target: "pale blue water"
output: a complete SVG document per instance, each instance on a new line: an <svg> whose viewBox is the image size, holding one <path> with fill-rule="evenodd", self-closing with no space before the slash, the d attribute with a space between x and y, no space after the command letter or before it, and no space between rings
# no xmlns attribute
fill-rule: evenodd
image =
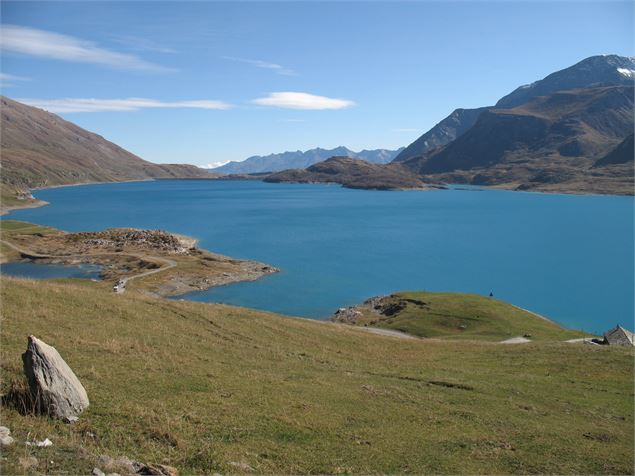
<svg viewBox="0 0 635 476"><path fill-rule="evenodd" d="M0 265L0 273L11 276L39 279L66 278L99 279L102 267L98 265L87 264L71 265L64 265L30 262L13 262Z"/></svg>
<svg viewBox="0 0 635 476"><path fill-rule="evenodd" d="M159 228L196 237L202 247L234 257L256 259L281 268L282 272L254 282L232 285L187 295L187 299L223 302L301 316L325 318L340 306L355 304L371 296L402 290L460 291L487 294L492 290L495 296L550 317L566 326L600 332L618 323L633 329L634 304L633 197L552 195L491 190L456 190L425 192L387 192L352 190L326 185L267 184L259 182L161 181L71 187L38 191L35 196L52 203L48 207L15 211L8 216L73 231L118 227Z"/></svg>

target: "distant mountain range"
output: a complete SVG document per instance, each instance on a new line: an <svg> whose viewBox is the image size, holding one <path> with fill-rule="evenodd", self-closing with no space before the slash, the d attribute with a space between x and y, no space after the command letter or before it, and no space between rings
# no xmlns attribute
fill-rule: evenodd
<svg viewBox="0 0 635 476"><path fill-rule="evenodd" d="M435 184L431 184L423 178L411 173L407 168L400 164L373 164L363 160L346 157L332 157L326 160L313 165L305 169L292 169L273 173L264 178L264 182L319 183L339 183L348 188L387 190L406 189L419 189L440 188Z"/></svg>
<svg viewBox="0 0 635 476"><path fill-rule="evenodd" d="M619 85L632 86L635 73L635 58L612 55L603 55L590 57L570 67L551 74L543 79L528 85L521 86L498 101L495 106L491 106L472 109L457 109L399 153L395 161L403 161L416 157L420 157L434 149L447 144L459 137L473 126L483 111L499 108L512 108L523 104L536 97L552 94L559 91L606 85Z"/></svg>
<svg viewBox="0 0 635 476"><path fill-rule="evenodd" d="M332 157L347 157L361 159L373 164L383 164L391 162L399 153L402 149L395 151L384 149L353 151L345 147L341 146L333 149L316 148L305 151L294 151L262 156L252 156L241 162L234 161L209 170L213 172L225 174L247 174L282 171L288 169L303 169Z"/></svg>
<svg viewBox="0 0 635 476"><path fill-rule="evenodd" d="M83 129L49 112L0 96L2 133L1 137L2 165L1 179L3 198L10 199L12 193L22 194L30 188L91 182L108 182L162 178L210 178L209 172L196 166L181 164L156 164L146 161L98 135Z"/></svg>
<svg viewBox="0 0 635 476"><path fill-rule="evenodd" d="M336 182L350 187L384 189L407 188L426 188L445 183L463 183L491 185L512 189L588 193L633 194L634 178L633 128L635 59L613 55L591 57L526 86L522 86L502 98L493 106L474 109L458 109L407 147L396 151L380 149L355 152L344 147L291 152L251 157L243 162L233 162L212 170L220 173L271 181ZM13 200L24 202L29 188L92 182L172 178L213 178L209 171L188 164L161 165L148 162L99 136L47 112L0 96L2 168L0 193L5 208Z"/></svg>
<svg viewBox="0 0 635 476"><path fill-rule="evenodd" d="M412 178L406 178L402 170L407 169L412 176L426 183L460 183L497 186L502 188L577 193L634 194L634 154L633 147L635 58L612 55L591 57L526 86L522 86L500 99L495 106L472 109L458 109L407 147L390 164L374 166L370 188L413 188ZM329 181L349 186L353 175L356 188L365 182L352 169L359 170L358 164L339 163L337 169L330 167ZM279 173L272 176L278 181L310 181L317 177L323 182L324 174ZM380 186L382 178L390 178L385 187ZM403 177L402 187L395 183Z"/></svg>

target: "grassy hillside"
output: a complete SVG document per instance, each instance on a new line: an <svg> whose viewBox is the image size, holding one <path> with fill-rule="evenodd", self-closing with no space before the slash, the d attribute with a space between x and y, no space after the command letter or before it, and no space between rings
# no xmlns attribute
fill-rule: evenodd
<svg viewBox="0 0 635 476"><path fill-rule="evenodd" d="M74 124L46 111L0 96L1 112L0 120L2 131L1 143L2 155L2 205L6 207L25 204L21 202L13 203L14 196L31 188L48 186L94 182L107 182L161 178L209 178L207 171L194 166L182 164L154 164L146 161L98 135L83 129Z"/></svg>
<svg viewBox="0 0 635 476"><path fill-rule="evenodd" d="M60 233L56 229L26 222L10 220L0 220L0 239L11 242L14 237L22 235L23 236L36 235L34 234L46 235ZM0 263L21 259L20 254L14 249L0 242Z"/></svg>
<svg viewBox="0 0 635 476"><path fill-rule="evenodd" d="M23 387L20 355L26 348L26 335L33 334L56 347L81 379L92 402L77 424L68 425L31 415L22 415L12 406L2 406L2 423L10 428L18 443L3 452L2 473L89 474L100 454L173 465L183 473L493 473L626 474L633 471L633 350L547 342L513 346L481 342L404 340L370 334L355 327L303 320L226 306L155 299L132 293L121 295L106 293L92 283L46 283L2 278L1 393ZM53 446L42 450L24 446L24 439L51 438ZM19 458L36 456L40 465L25 471Z"/></svg>
<svg viewBox="0 0 635 476"><path fill-rule="evenodd" d="M359 313L352 323L359 326L368 326L400 331L419 337L499 341L513 337L527 335L532 340L542 340L561 341L585 336L581 332L565 329L553 322L535 314L494 298L471 294L420 292L401 292L354 307Z"/></svg>

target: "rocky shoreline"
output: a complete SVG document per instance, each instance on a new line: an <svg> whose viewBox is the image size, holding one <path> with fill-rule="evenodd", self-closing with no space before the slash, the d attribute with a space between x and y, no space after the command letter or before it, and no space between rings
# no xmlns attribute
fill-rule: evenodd
<svg viewBox="0 0 635 476"><path fill-rule="evenodd" d="M348 324L353 325L357 325L362 318L369 314L377 315L377 319L364 322L363 326L371 326L379 322L380 318L390 317L404 310L409 304L413 304L419 307L424 307L428 305L425 302L414 299L402 298L395 294L371 297L367 299L360 304L347 307L339 308L329 320L333 322Z"/></svg>
<svg viewBox="0 0 635 476"><path fill-rule="evenodd" d="M267 275L279 272L277 268L257 261L236 259L197 248L196 239L159 230L109 229L98 232L65 233L58 230L49 229L45 232L20 233L16 232L3 237L3 241L20 259L49 264L76 265L80 263L102 265L101 278L117 283L113 289L117 292L123 292L128 282L135 280L133 288L149 294L165 297L172 297L194 291L201 291L217 286L244 281L253 281Z"/></svg>

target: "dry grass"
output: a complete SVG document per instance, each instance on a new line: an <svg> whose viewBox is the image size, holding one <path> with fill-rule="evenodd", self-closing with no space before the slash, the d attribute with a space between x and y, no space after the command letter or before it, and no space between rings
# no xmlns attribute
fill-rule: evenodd
<svg viewBox="0 0 635 476"><path fill-rule="evenodd" d="M408 341L368 334L352 327L296 319L227 306L162 300L131 293L116 296L86 282L82 285L2 279L2 393L21 376L21 359L30 332L57 348L85 385L92 405L72 427L40 416L24 415L12 406L2 407L2 419L18 442L4 453L3 474L65 473L88 474L102 454L176 466L183 473L487 473L630 474L633 468L633 352L629 349L550 343L510 346L468 341ZM52 439L52 448L34 449L23 444L26 439ZM40 464L26 468L19 460L35 455Z"/></svg>

